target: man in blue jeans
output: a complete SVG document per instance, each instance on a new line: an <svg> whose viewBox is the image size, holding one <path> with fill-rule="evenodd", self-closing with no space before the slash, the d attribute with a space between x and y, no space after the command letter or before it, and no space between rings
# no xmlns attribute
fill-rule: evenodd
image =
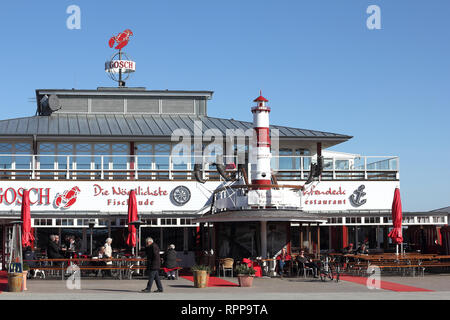
<svg viewBox="0 0 450 320"><path fill-rule="evenodd" d="M157 286L157 290L153 292L163 292L163 288L160 280L159 273L161 260L160 259L160 250L157 244L153 243L153 239L149 237L146 240L146 246L145 250L147 258L147 264L148 280L147 287L141 292L150 292L153 284L153 280L155 280Z"/></svg>

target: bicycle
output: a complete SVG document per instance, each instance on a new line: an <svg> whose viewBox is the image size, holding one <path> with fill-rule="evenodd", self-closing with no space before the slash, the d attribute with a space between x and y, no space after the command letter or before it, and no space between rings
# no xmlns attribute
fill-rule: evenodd
<svg viewBox="0 0 450 320"><path fill-rule="evenodd" d="M319 272L319 276L322 282L337 280L335 281L339 283L340 277L340 267L338 262L336 262L336 259L330 258L327 254L324 259L322 257Z"/></svg>

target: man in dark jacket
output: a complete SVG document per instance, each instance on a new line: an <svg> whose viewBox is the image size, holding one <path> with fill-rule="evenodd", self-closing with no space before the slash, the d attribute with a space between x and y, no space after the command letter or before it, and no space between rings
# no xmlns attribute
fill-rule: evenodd
<svg viewBox="0 0 450 320"><path fill-rule="evenodd" d="M163 292L163 288L160 279L159 275L160 263L161 265L160 256L160 250L157 244L153 243L153 239L149 237L146 240L146 246L145 251L147 259L147 264L148 280L147 287L141 292L150 292L153 284L153 280L155 280L157 286L157 290L153 292Z"/></svg>
<svg viewBox="0 0 450 320"><path fill-rule="evenodd" d="M50 238L50 240L47 249L47 255L48 259L62 259L64 258L62 254L60 253L60 249L58 243L59 237L55 235L51 235Z"/></svg>

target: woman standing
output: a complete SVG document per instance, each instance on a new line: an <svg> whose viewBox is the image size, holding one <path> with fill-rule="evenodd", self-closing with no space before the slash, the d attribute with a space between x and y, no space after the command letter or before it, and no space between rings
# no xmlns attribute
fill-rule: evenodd
<svg viewBox="0 0 450 320"><path fill-rule="evenodd" d="M104 258L108 259L112 258L112 248L111 244L112 242L112 238L107 238L105 241L104 249L105 248L104 254ZM107 261L106 264L108 266L112 266L113 262L111 261ZM111 276L111 270L108 270L108 275Z"/></svg>

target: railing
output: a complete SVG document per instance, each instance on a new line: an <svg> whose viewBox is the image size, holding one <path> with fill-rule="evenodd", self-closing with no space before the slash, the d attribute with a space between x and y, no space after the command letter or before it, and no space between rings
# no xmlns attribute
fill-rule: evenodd
<svg viewBox="0 0 450 320"><path fill-rule="evenodd" d="M31 179L48 180L137 180L194 180L193 168L194 170L193 156L151 155L47 155L43 154L35 155L12 154L8 155L0 155L0 180L10 179L27 180ZM355 158L325 158L321 180L399 180L399 157L382 157L366 156ZM272 170L278 181L307 180L310 171L311 163L316 161L316 157L306 156L272 156ZM221 177L214 164L215 156L201 156L203 178L213 181L219 181ZM230 162L236 163L237 158L233 157ZM247 164L247 175L250 170L250 165ZM235 169L226 171L232 173L236 171Z"/></svg>

